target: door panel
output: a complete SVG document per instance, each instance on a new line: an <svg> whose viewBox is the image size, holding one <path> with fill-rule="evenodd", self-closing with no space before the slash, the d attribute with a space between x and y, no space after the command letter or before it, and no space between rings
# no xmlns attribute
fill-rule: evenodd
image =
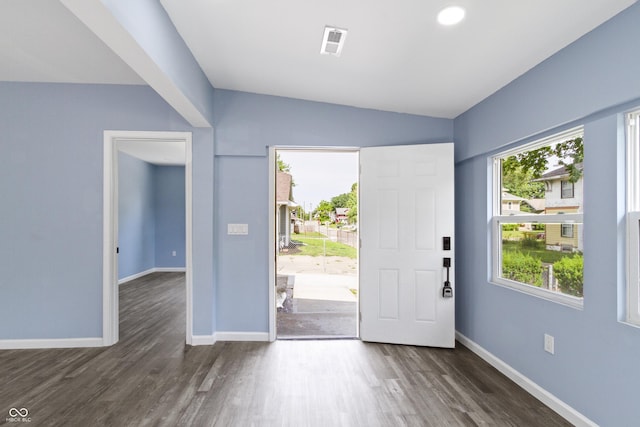
<svg viewBox="0 0 640 427"><path fill-rule="evenodd" d="M365 148L360 151L361 174L359 186L360 192L360 282L361 338L365 341L444 347L454 347L454 298L443 298L442 293L446 272L443 263L443 257L451 258L453 268L454 199L453 144L441 144ZM443 236L451 236L452 250L444 251L442 247ZM454 275L451 267L449 279L454 290Z"/></svg>

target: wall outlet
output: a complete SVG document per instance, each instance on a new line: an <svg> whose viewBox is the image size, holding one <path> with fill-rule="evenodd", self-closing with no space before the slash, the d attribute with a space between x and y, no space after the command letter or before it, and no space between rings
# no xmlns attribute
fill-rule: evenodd
<svg viewBox="0 0 640 427"><path fill-rule="evenodd" d="M550 354L554 354L554 337L550 335L546 334L544 336L544 350Z"/></svg>
<svg viewBox="0 0 640 427"><path fill-rule="evenodd" d="M172 251L172 255L174 258L177 254L177 253L174 249L174 251Z"/></svg>

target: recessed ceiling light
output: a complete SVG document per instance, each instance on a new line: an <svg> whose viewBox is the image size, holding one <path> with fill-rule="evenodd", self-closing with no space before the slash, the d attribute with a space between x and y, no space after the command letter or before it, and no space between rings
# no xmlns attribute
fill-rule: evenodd
<svg viewBox="0 0 640 427"><path fill-rule="evenodd" d="M438 14L437 19L440 24L447 26L454 25L462 21L465 15L465 11L463 8L456 6L452 6L444 9Z"/></svg>

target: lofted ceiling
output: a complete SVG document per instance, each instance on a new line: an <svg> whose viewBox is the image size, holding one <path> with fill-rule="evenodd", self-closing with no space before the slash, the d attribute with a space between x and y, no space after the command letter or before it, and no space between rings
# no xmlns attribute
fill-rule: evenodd
<svg viewBox="0 0 640 427"><path fill-rule="evenodd" d="M285 0L160 0L162 4L214 87L435 117L454 118L570 43L632 4L635 0L481 0L337 0L315 1ZM348 35L340 57L319 54L325 25L348 29ZM464 7L467 16L458 26L446 27L437 24L436 17L440 9L453 4Z"/></svg>
<svg viewBox="0 0 640 427"><path fill-rule="evenodd" d="M635 2L631 0L545 0L525 1L503 0L351 0L347 1L251 0L154 0L160 2L214 87L382 110L448 118L454 118L559 50ZM68 82L74 83L147 84L135 72L57 0L1 0L0 5L0 81ZM325 25L348 29L348 34L341 56L319 55ZM466 8L466 18L458 26L445 27L436 23L436 15L443 7L453 4Z"/></svg>
<svg viewBox="0 0 640 427"><path fill-rule="evenodd" d="M74 16L58 0L0 0L0 81L75 83L132 84L146 84L143 80L82 23Z"/></svg>

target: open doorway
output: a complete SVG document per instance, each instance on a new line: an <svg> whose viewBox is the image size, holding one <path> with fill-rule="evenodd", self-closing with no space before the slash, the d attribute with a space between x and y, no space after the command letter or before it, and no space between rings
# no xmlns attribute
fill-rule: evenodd
<svg viewBox="0 0 640 427"><path fill-rule="evenodd" d="M275 172L274 240L276 247L275 288L276 338L281 339L330 338L358 338L358 150L275 150L274 166Z"/></svg>
<svg viewBox="0 0 640 427"><path fill-rule="evenodd" d="M170 218L166 217L158 218L158 222L170 224L175 220L175 213L184 215L182 239L182 243L175 243L181 239L176 239L159 254L153 253L153 260L136 260L132 270L125 273L128 279L135 279L152 272L177 270L176 266L168 267L181 258L180 262L184 275L186 308L185 315L186 344L190 344L192 339L192 212L191 132L148 132L106 131L104 137L104 216L103 345L113 345L119 340L119 283L123 280L118 271L121 245L119 241L122 237L119 232L120 227L124 228L126 224L119 224L120 216L120 191L126 187L119 186L122 170L118 167L121 162L129 163L129 171L133 171L142 189L140 195L154 199L153 203L162 204L167 202L162 196L167 193L162 191L154 195L152 187L147 181L159 178L160 182L158 189L165 190L175 174L182 174L182 179L178 185L183 186L182 201L171 202L172 213L163 208L163 214L169 214ZM136 230L135 237L141 237L128 244L129 248L138 244L147 245L152 241L154 249L158 245L163 245L162 241L155 242L155 234L149 241L145 241L145 235L151 233L147 230ZM129 195L135 199L132 205L134 209L145 210L144 202L138 192L134 191ZM141 225L148 226L151 221L147 221L144 213L135 217ZM158 268L158 259L157 255L165 256L169 259L161 262L165 267ZM151 263L152 268L139 267ZM146 206L148 212L156 208ZM139 251L147 256L150 251ZM171 169L169 165L179 166Z"/></svg>

